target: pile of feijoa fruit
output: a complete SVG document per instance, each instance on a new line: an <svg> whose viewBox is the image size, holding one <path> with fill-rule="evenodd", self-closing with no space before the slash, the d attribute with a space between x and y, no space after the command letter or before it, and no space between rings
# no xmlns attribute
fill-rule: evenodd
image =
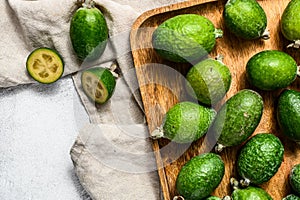
<svg viewBox="0 0 300 200"><path fill-rule="evenodd" d="M196 14L181 14L166 20L156 28L152 36L152 45L157 55L166 60L178 63L188 63L192 64L186 76L187 84L186 89L189 95L197 99L198 103L185 101L177 103L167 111L161 126L151 133L153 138L166 138L176 143L191 143L198 140L206 134L211 134L216 144L213 152L206 153L195 156L186 162L178 174L176 182L176 190L178 194L174 199L196 200L207 199L222 199L211 195L223 178L225 170L224 163L218 153L225 148L242 145L235 162L235 166L239 177L234 177L227 182L234 188L233 193L221 198L237 200L268 200L273 198L259 186L261 184L267 182L275 175L281 165L284 155L284 147L280 139L270 132L261 132L251 137L261 120L264 109L264 101L259 92L266 91L282 90L278 98L275 110L278 124L284 136L296 142L300 142L300 91L287 89L296 79L299 69L296 62L292 56L280 50L264 50L251 57L245 65L245 72L247 80L255 89L243 89L239 91L226 101L217 112L214 107L224 97L230 88L232 73L228 67L223 63L221 58L213 59L208 56L214 48L217 38L222 37L222 31L215 28L211 20ZM226 28L237 37L247 40L269 39L270 35L267 29L267 17L265 12L256 0L228 0L224 7L223 16ZM292 0L285 9L279 24L284 37L293 42L287 47L300 48L300 0ZM295 195L300 195L300 163L291 170L289 181L294 193L289 195L283 199L300 199Z"/></svg>

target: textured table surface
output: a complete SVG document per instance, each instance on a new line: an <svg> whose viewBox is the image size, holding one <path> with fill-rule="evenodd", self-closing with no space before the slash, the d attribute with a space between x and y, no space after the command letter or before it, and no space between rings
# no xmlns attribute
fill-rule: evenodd
<svg viewBox="0 0 300 200"><path fill-rule="evenodd" d="M78 200L85 199L82 189L73 170L73 165L69 153L70 149L74 142L79 131L88 121L88 117L77 95L71 77L66 77L51 85L44 85L40 84L26 85L14 88L0 90L0 196L0 200Z"/></svg>

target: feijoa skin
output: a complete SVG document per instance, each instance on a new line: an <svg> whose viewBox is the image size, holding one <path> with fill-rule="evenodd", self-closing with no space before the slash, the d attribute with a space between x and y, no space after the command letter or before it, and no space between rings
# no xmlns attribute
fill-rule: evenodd
<svg viewBox="0 0 300 200"><path fill-rule="evenodd" d="M297 64L295 60L289 55L281 51L275 50L266 50L261 52L260 52L251 57L246 66L246 75L248 80L251 84L259 89L269 91L287 87L296 79L297 75Z"/></svg>
<svg viewBox="0 0 300 200"><path fill-rule="evenodd" d="M208 19L200 15L194 14L182 14L171 18L165 21L157 27L153 34L152 41L153 46L155 50L162 58L175 62L193 62L202 58L210 53L214 47L216 42L216 38L221 36L222 34L220 30L216 30L212 22Z"/></svg>
<svg viewBox="0 0 300 200"><path fill-rule="evenodd" d="M295 90L284 90L280 95L278 100L277 107L277 120L281 129L283 134L287 137L294 141L299 142L300 140L300 92Z"/></svg>
<svg viewBox="0 0 300 200"><path fill-rule="evenodd" d="M293 194L291 194L287 196L282 199L283 200L300 200L300 197L297 196Z"/></svg>
<svg viewBox="0 0 300 200"><path fill-rule="evenodd" d="M212 153L205 153L194 157L185 164L180 171L177 178L176 183L176 188L179 194L185 198L183 199L192 200L196 200L203 199L209 196L217 187L220 183L224 175L225 167L223 162L220 156L216 154Z"/></svg>
<svg viewBox="0 0 300 200"><path fill-rule="evenodd" d="M291 171L289 177L289 181L292 188L297 194L300 194L300 164L298 164L294 166Z"/></svg>
<svg viewBox="0 0 300 200"><path fill-rule="evenodd" d="M273 200L273 199L267 192L262 189L257 187L249 186L249 187L242 189L236 189L232 194L232 200L251 200L249 199L258 200Z"/></svg>
<svg viewBox="0 0 300 200"><path fill-rule="evenodd" d="M291 44L287 47L292 47L299 48L300 43L300 27L299 23L300 19L300 11L299 13L300 7L300 1L298 0L291 0L285 9L282 15L280 23L282 33L285 38L291 41L294 41L294 44Z"/></svg>
<svg viewBox="0 0 300 200"><path fill-rule="evenodd" d="M191 94L194 93L199 101L200 102L207 105L213 105L220 101L225 95L230 88L231 80L231 73L228 67L220 61L212 59L206 59L193 66L189 71L186 77L192 89Z"/></svg>
<svg viewBox="0 0 300 200"><path fill-rule="evenodd" d="M211 129L217 142L216 150L221 151L225 147L235 146L240 144L246 140L254 131L260 122L263 111L263 100L261 96L256 92L249 89L245 89L240 91L233 96L223 105L219 111L213 124Z"/></svg>
<svg viewBox="0 0 300 200"><path fill-rule="evenodd" d="M278 170L283 160L284 148L281 142L277 137L272 134L268 133L262 133L256 135L249 140L242 148L238 157L237 164L237 169L239 174L243 179L245 183L251 183L259 185L271 179L275 174Z"/></svg>
<svg viewBox="0 0 300 200"><path fill-rule="evenodd" d="M101 11L92 5L90 6L82 7L78 9L72 17L70 28L70 36L73 48L77 56L80 60L84 60L91 61L96 59L100 57L103 53L105 49L107 44L108 34L108 29L106 21L104 16Z"/></svg>
<svg viewBox="0 0 300 200"><path fill-rule="evenodd" d="M221 200L221 198L215 196L211 196L207 198L204 199L207 200Z"/></svg>
<svg viewBox="0 0 300 200"><path fill-rule="evenodd" d="M214 109L203 106L195 103L189 102L180 102L175 105L166 113L164 122L162 124L162 128L158 129L151 133L152 137L156 139L159 138L166 138L174 142L179 143L189 143L199 139L207 132L213 121L216 115L216 111Z"/></svg>
<svg viewBox="0 0 300 200"><path fill-rule="evenodd" d="M223 14L226 27L233 33L237 36L248 40L253 39L261 38L268 39L269 35L266 30L267 24L267 18L265 13L261 6L257 2L256 0L228 0L225 6Z"/></svg>

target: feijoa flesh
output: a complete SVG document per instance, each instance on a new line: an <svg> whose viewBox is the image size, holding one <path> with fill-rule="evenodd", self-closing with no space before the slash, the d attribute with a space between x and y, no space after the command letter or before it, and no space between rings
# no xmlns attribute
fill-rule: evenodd
<svg viewBox="0 0 300 200"><path fill-rule="evenodd" d="M251 57L247 63L246 70L246 75L249 82L254 86L262 90L274 90L287 87L296 79L297 75L297 64L295 60L288 54L281 51L275 50L265 50L258 53Z"/></svg>
<svg viewBox="0 0 300 200"><path fill-rule="evenodd" d="M188 90L192 96L196 96L197 99L202 103L208 105L215 104L221 100L225 95L230 88L231 80L231 74L229 68L219 60L210 59L206 59L193 66L189 71L186 77L190 87Z"/></svg>
<svg viewBox="0 0 300 200"><path fill-rule="evenodd" d="M222 32L214 27L213 23L208 19L200 15L194 14L181 14L166 20L161 24L157 28L154 32L152 38L152 43L155 50L162 58L175 62L193 62L202 58L210 53L214 47L216 42L216 38L221 36Z"/></svg>
<svg viewBox="0 0 300 200"><path fill-rule="evenodd" d="M284 148L281 142L275 135L268 133L261 133L252 137L242 148L238 157L237 164L237 168L239 175L244 179L241 181L244 185L248 185L250 183L256 184L258 185L268 181L273 177L278 170L283 160Z"/></svg>
<svg viewBox="0 0 300 200"><path fill-rule="evenodd" d="M300 92L295 90L287 90L289 89L285 90L280 94L279 99L277 105L277 120L281 129L283 134L292 140L299 142L300 140Z"/></svg>
<svg viewBox="0 0 300 200"><path fill-rule="evenodd" d="M266 29L267 25L267 18L265 13L261 6L257 2L256 0L228 0L225 6L223 14L226 27L233 33L237 36L246 39L255 39L259 38L268 39L270 35Z"/></svg>
<svg viewBox="0 0 300 200"><path fill-rule="evenodd" d="M174 142L179 143L188 143L197 140L205 134L208 130L211 124L215 117L216 113L214 109L203 106L195 103L189 102L181 102L174 105L165 115L165 119L162 124L161 127L152 132L151 134L153 138L166 138Z"/></svg>
<svg viewBox="0 0 300 200"><path fill-rule="evenodd" d="M179 194L185 198L183 199L192 200L196 200L203 199L209 196L217 187L220 183L224 175L225 167L223 162L220 156L216 154L212 153L205 153L194 157L185 164L180 171L177 178L176 183L176 188Z"/></svg>
<svg viewBox="0 0 300 200"><path fill-rule="evenodd" d="M100 10L93 5L88 5L84 4L84 7L79 8L72 17L70 28L70 36L73 48L79 59L82 60L91 61L99 58L103 53L105 49L107 44L108 34L108 29L106 21L104 16Z"/></svg>
<svg viewBox="0 0 300 200"><path fill-rule="evenodd" d="M298 164L294 166L291 171L289 177L289 181L292 188L299 196L300 192L300 164Z"/></svg>
<svg viewBox="0 0 300 200"><path fill-rule="evenodd" d="M214 137L217 142L216 151L221 151L224 147L228 147L238 145L245 141L248 137L252 135L259 123L263 112L263 100L261 96L256 92L249 89L245 89L240 91L233 96L221 107L211 128Z"/></svg>
<svg viewBox="0 0 300 200"><path fill-rule="evenodd" d="M289 45L288 46L288 47L292 47L299 48L300 46L300 27L299 23L300 19L300 11L299 13L300 7L300 0L291 0L285 9L282 15L280 23L281 29L281 31L284 37L289 40L295 42Z"/></svg>
<svg viewBox="0 0 300 200"><path fill-rule="evenodd" d="M235 189L232 194L232 200L273 200L273 199L266 191L261 188L257 187L249 186L250 187L239 189Z"/></svg>

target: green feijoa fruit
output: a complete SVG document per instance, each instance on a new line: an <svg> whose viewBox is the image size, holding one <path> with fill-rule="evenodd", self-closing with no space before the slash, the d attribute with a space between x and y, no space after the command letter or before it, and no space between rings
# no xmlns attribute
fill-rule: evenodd
<svg viewBox="0 0 300 200"><path fill-rule="evenodd" d="M93 6L87 6L79 8L72 17L70 28L70 36L73 48L75 52L80 60L85 60L89 61L94 60L100 57L103 53L106 47L108 36L108 29L105 18L101 11L92 5Z"/></svg>
<svg viewBox="0 0 300 200"><path fill-rule="evenodd" d="M43 47L42 48L38 48L31 52L31 53L28 57L26 63L26 68L29 75L35 80L41 83L48 84L52 83L58 80L62 75L64 71L64 63L62 58L58 52L52 49Z"/></svg>
<svg viewBox="0 0 300 200"><path fill-rule="evenodd" d="M296 141L300 141L300 92L295 90L285 90L280 94L277 106L277 120L282 130L283 134L292 140Z"/></svg>
<svg viewBox="0 0 300 200"><path fill-rule="evenodd" d="M294 166L291 171L289 177L289 181L292 188L297 194L300 194L300 164L298 164Z"/></svg>
<svg viewBox="0 0 300 200"><path fill-rule="evenodd" d="M263 100L261 96L256 92L248 89L245 89L240 91L233 96L223 105L218 113L214 122L211 129L217 142L216 151L221 151L224 147L228 147L238 145L245 141L255 130L259 123L263 112Z"/></svg>
<svg viewBox="0 0 300 200"><path fill-rule="evenodd" d="M266 133L262 133L256 135L249 140L242 148L240 153L238 157L237 166L238 171L239 175L243 178L242 182L246 185L250 183L257 184L261 184L271 179L278 170L283 160L284 148L281 142L277 137L272 134Z"/></svg>
<svg viewBox="0 0 300 200"><path fill-rule="evenodd" d="M221 181L224 175L224 171L225 169L224 164L220 156L213 153L205 153L194 157L185 164L180 171L177 178L176 183L176 187L179 194L184 197L184 199L190 200L194 200L203 199L209 196L217 187Z"/></svg>
<svg viewBox="0 0 300 200"><path fill-rule="evenodd" d="M204 199L206 200L223 200L221 198L214 196L210 196L207 198Z"/></svg>
<svg viewBox="0 0 300 200"><path fill-rule="evenodd" d="M202 103L208 105L215 104L222 99L230 88L231 80L231 75L230 71L227 66L220 61L211 59L206 59L193 66L189 71L186 77L191 87L188 88L188 90L192 96L196 95L197 99Z"/></svg>
<svg viewBox="0 0 300 200"><path fill-rule="evenodd" d="M102 104L106 102L112 95L114 91L116 83L115 79L113 75L108 69L100 67L96 67L84 71L81 76L81 82L83 90L88 97L95 102L99 104Z"/></svg>
<svg viewBox="0 0 300 200"><path fill-rule="evenodd" d="M223 14L225 22L226 27L233 33L237 36L246 39L256 39L258 38L269 39L269 34L266 29L267 25L267 18L265 13L261 6L257 2L256 0L228 0L225 6Z"/></svg>
<svg viewBox="0 0 300 200"><path fill-rule="evenodd" d="M297 65L295 60L289 55L281 51L273 50L266 50L261 52L260 52L251 57L249 61L247 62L246 71L247 78L252 85L262 90L273 90L287 87L289 85L296 79L297 73Z"/></svg>
<svg viewBox="0 0 300 200"><path fill-rule="evenodd" d="M200 59L204 56L211 52L214 47L216 42L216 38L222 36L222 31L215 28L212 22L208 19L202 16L194 14L183 14L171 18L165 21L160 25L156 29L153 34L152 41L153 46L155 50L162 58L175 62L192 62Z"/></svg>
<svg viewBox="0 0 300 200"><path fill-rule="evenodd" d="M300 200L300 197L297 196L293 194L291 194L287 196L282 199L283 200Z"/></svg>
<svg viewBox="0 0 300 200"><path fill-rule="evenodd" d="M300 19L300 11L299 13L300 7L300 1L298 0L291 0L288 5L285 9L282 15L281 20L281 24L280 22L281 27L281 31L285 38L291 41L294 41L294 43L289 45L288 47L292 47L299 48L300 44L300 27L299 23Z"/></svg>
<svg viewBox="0 0 300 200"><path fill-rule="evenodd" d="M211 124L215 117L216 113L215 109L205 107L191 102L182 102L175 105L166 113L164 122L162 123L161 127L152 132L152 137L156 139L159 138L166 138L174 142L179 143L188 143L197 140L205 134L208 130Z"/></svg>
<svg viewBox="0 0 300 200"><path fill-rule="evenodd" d="M261 188L250 186L249 187L242 189L237 189L233 191L232 196L232 200L272 200L272 197L265 191Z"/></svg>

